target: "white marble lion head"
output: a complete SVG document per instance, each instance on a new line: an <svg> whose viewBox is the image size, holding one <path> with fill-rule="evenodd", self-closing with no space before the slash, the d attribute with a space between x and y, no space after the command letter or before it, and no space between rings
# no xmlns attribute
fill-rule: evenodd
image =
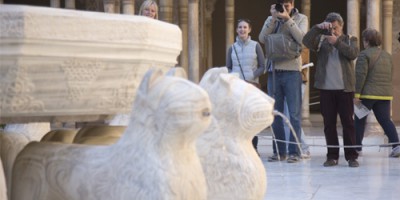
<svg viewBox="0 0 400 200"><path fill-rule="evenodd" d="M213 109L213 115L218 121L221 127L225 127L224 130L233 126L232 130L250 132L255 134L272 124L274 117L272 113L274 104L274 100L262 91L250 84L231 74L228 74L228 71L226 67L220 68L213 68L207 71L200 83L200 86L204 88L209 94Z"/></svg>

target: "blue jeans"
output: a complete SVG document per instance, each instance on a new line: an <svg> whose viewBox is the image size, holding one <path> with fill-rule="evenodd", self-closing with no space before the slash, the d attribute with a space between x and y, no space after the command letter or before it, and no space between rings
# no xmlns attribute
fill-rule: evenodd
<svg viewBox="0 0 400 200"><path fill-rule="evenodd" d="M309 146L305 141L305 134L302 128L301 129L301 139L299 139L299 141L301 144L301 148L303 152L304 153L308 151L308 152L310 151L310 147ZM290 136L290 130L289 126L285 123L284 122L285 137L287 142L289 140ZM284 108L284 112L285 116L289 118L288 106L285 98ZM303 101L304 95L306 84L304 83L302 83L301 89L302 99Z"/></svg>
<svg viewBox="0 0 400 200"><path fill-rule="evenodd" d="M275 77L274 79L271 72L269 72L268 85L268 94L275 99L274 109L284 114L284 103L286 99L288 105L288 109L291 123L298 139L301 140L301 104L302 106L301 90L302 80L300 71L284 71L282 72L275 72ZM280 140L285 141L285 137L284 124L282 118L278 116L275 116L274 121L272 125L273 130L276 139ZM273 140L273 153L275 154L286 155L286 143L278 141L277 142L278 149ZM289 144L288 151L289 155L295 155L300 156L300 152L298 146L295 144ZM290 135L290 141L295 142L294 136L292 132Z"/></svg>
<svg viewBox="0 0 400 200"><path fill-rule="evenodd" d="M391 119L390 114L390 103L392 103L388 100L379 100L361 99L361 103L363 104L370 110L372 109L378 122L381 126L383 128L384 132L388 138L390 144L391 143L398 143L399 141L398 134L395 126ZM363 117L365 118L359 119L356 115L355 117L356 139L356 144L358 145L362 145L362 140L363 140L366 122L367 116ZM392 145L393 149L399 145ZM357 150L361 151L363 149L361 148L357 148Z"/></svg>

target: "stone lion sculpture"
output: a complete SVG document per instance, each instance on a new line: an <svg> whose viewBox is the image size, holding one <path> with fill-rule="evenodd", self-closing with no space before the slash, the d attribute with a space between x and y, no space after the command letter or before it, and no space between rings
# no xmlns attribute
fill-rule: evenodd
<svg viewBox="0 0 400 200"><path fill-rule="evenodd" d="M163 76L160 71L147 73L138 89L133 106L129 125L120 139L116 144L106 146L80 145L76 144L30 143L22 151L16 159L13 172L12 199L17 200L45 200L64 199L107 200L116 199L120 200L129 199L141 200L158 199L175 199L179 200L196 199L202 200L206 199L207 191L205 179L197 153L195 143L196 139L210 124L211 103L206 92L198 86L184 79L176 77Z"/></svg>
<svg viewBox="0 0 400 200"><path fill-rule="evenodd" d="M8 199L7 195L6 182L5 177L3 171L3 166L1 160L0 161L0 199L4 200Z"/></svg>
<svg viewBox="0 0 400 200"><path fill-rule="evenodd" d="M213 68L207 71L200 82L200 86L204 88L208 93L213 107L211 124L204 134L199 137L197 144L198 152L206 178L208 190L208 200L235 199L243 199L250 200L264 199L267 187L266 182L267 179L265 169L261 160L254 149L251 142L252 138L261 131L271 125L273 121L273 112L274 100L257 88L233 75L229 74L227 68Z"/></svg>
<svg viewBox="0 0 400 200"><path fill-rule="evenodd" d="M46 122L36 122L32 123L7 124L3 131L0 130L0 155L3 165L3 169L6 182L7 189L8 193L11 189L12 179L12 169L15 159L18 154L29 142L34 141L40 141L43 136L50 130L50 123Z"/></svg>

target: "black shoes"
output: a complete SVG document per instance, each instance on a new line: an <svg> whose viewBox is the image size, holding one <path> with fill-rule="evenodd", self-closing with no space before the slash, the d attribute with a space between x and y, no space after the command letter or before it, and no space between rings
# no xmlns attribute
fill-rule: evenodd
<svg viewBox="0 0 400 200"><path fill-rule="evenodd" d="M283 161L286 160L286 156L284 155L282 155L278 157L278 156L279 155L275 154L273 155L269 157L268 156L268 161L271 162Z"/></svg>
<svg viewBox="0 0 400 200"><path fill-rule="evenodd" d="M349 167L359 167L359 165L358 161L354 159L351 159L348 161Z"/></svg>
<svg viewBox="0 0 400 200"><path fill-rule="evenodd" d="M325 167L329 167L338 165L338 160L332 159L328 159L324 162L323 166Z"/></svg>
<svg viewBox="0 0 400 200"><path fill-rule="evenodd" d="M289 155L289 158L287 160L288 163L295 163L300 161L300 157L296 155Z"/></svg>
<svg viewBox="0 0 400 200"><path fill-rule="evenodd" d="M324 162L323 166L326 167L330 167L338 165L338 160L332 159L328 159ZM357 160L355 159L350 159L348 162L349 167L359 167L359 164Z"/></svg>

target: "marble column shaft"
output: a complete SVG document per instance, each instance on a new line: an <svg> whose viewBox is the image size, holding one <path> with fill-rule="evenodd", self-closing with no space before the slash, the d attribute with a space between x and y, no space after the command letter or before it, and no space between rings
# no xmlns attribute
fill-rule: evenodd
<svg viewBox="0 0 400 200"><path fill-rule="evenodd" d="M212 24L212 15L214 11L215 7L216 0L210 0L206 2L205 19L206 37L206 43L207 41L206 48L207 56L206 54L207 59L207 63L206 61L207 68L209 68L213 66L213 51L212 44L213 46L212 39L212 31L213 33Z"/></svg>
<svg viewBox="0 0 400 200"><path fill-rule="evenodd" d="M159 9L160 19L166 22L172 23L173 21L173 0L160 0L159 3Z"/></svg>
<svg viewBox="0 0 400 200"><path fill-rule="evenodd" d="M383 39L383 49L388 52L391 53L392 53L392 43L393 15L393 0L383 0L383 35L382 33Z"/></svg>
<svg viewBox="0 0 400 200"><path fill-rule="evenodd" d="M104 12L109 13L114 13L115 11L115 0L103 0L104 8Z"/></svg>
<svg viewBox="0 0 400 200"><path fill-rule="evenodd" d="M134 15L134 0L122 0L122 4L123 14Z"/></svg>
<svg viewBox="0 0 400 200"><path fill-rule="evenodd" d="M367 0L367 28L374 28L380 31L380 0Z"/></svg>
<svg viewBox="0 0 400 200"><path fill-rule="evenodd" d="M60 7L61 3L60 5L60 0L51 0L50 3L50 7L56 8L60 8L61 6Z"/></svg>
<svg viewBox="0 0 400 200"><path fill-rule="evenodd" d="M309 119L310 117L310 111L309 107L310 101L309 102L310 96L309 98L310 91L309 93L310 83L310 70L307 70L307 81L303 99L302 104L302 125L305 126L311 125L311 123ZM308 19L310 23L311 17L311 0L303 0L301 6L301 13L305 14L308 18ZM307 51L306 55L302 56L302 58L308 60L309 62L309 51ZM306 60L303 60L303 64L304 62Z"/></svg>
<svg viewBox="0 0 400 200"><path fill-rule="evenodd" d="M75 5L75 0L65 0L65 8L68 9L75 9L76 8Z"/></svg>
<svg viewBox="0 0 400 200"><path fill-rule="evenodd" d="M188 0L179 0L179 4L180 22L180 27L182 31L182 51L180 55L180 66L184 68L187 73L189 71L188 56Z"/></svg>
<svg viewBox="0 0 400 200"><path fill-rule="evenodd" d="M347 34L357 37L359 39L358 42L360 42L360 0L347 0ZM360 46L360 43L358 43L358 46Z"/></svg>
<svg viewBox="0 0 400 200"><path fill-rule="evenodd" d="M190 13L188 16L188 23L189 27L188 32L190 36L189 39L188 43L189 49L189 69L188 73L189 79L190 80L196 83L200 82L199 81L199 1L197 0L189 0L188 9L188 13Z"/></svg>
<svg viewBox="0 0 400 200"><path fill-rule="evenodd" d="M226 52L233 43L235 39L235 32L234 13L234 0L225 0L225 4L226 22Z"/></svg>

